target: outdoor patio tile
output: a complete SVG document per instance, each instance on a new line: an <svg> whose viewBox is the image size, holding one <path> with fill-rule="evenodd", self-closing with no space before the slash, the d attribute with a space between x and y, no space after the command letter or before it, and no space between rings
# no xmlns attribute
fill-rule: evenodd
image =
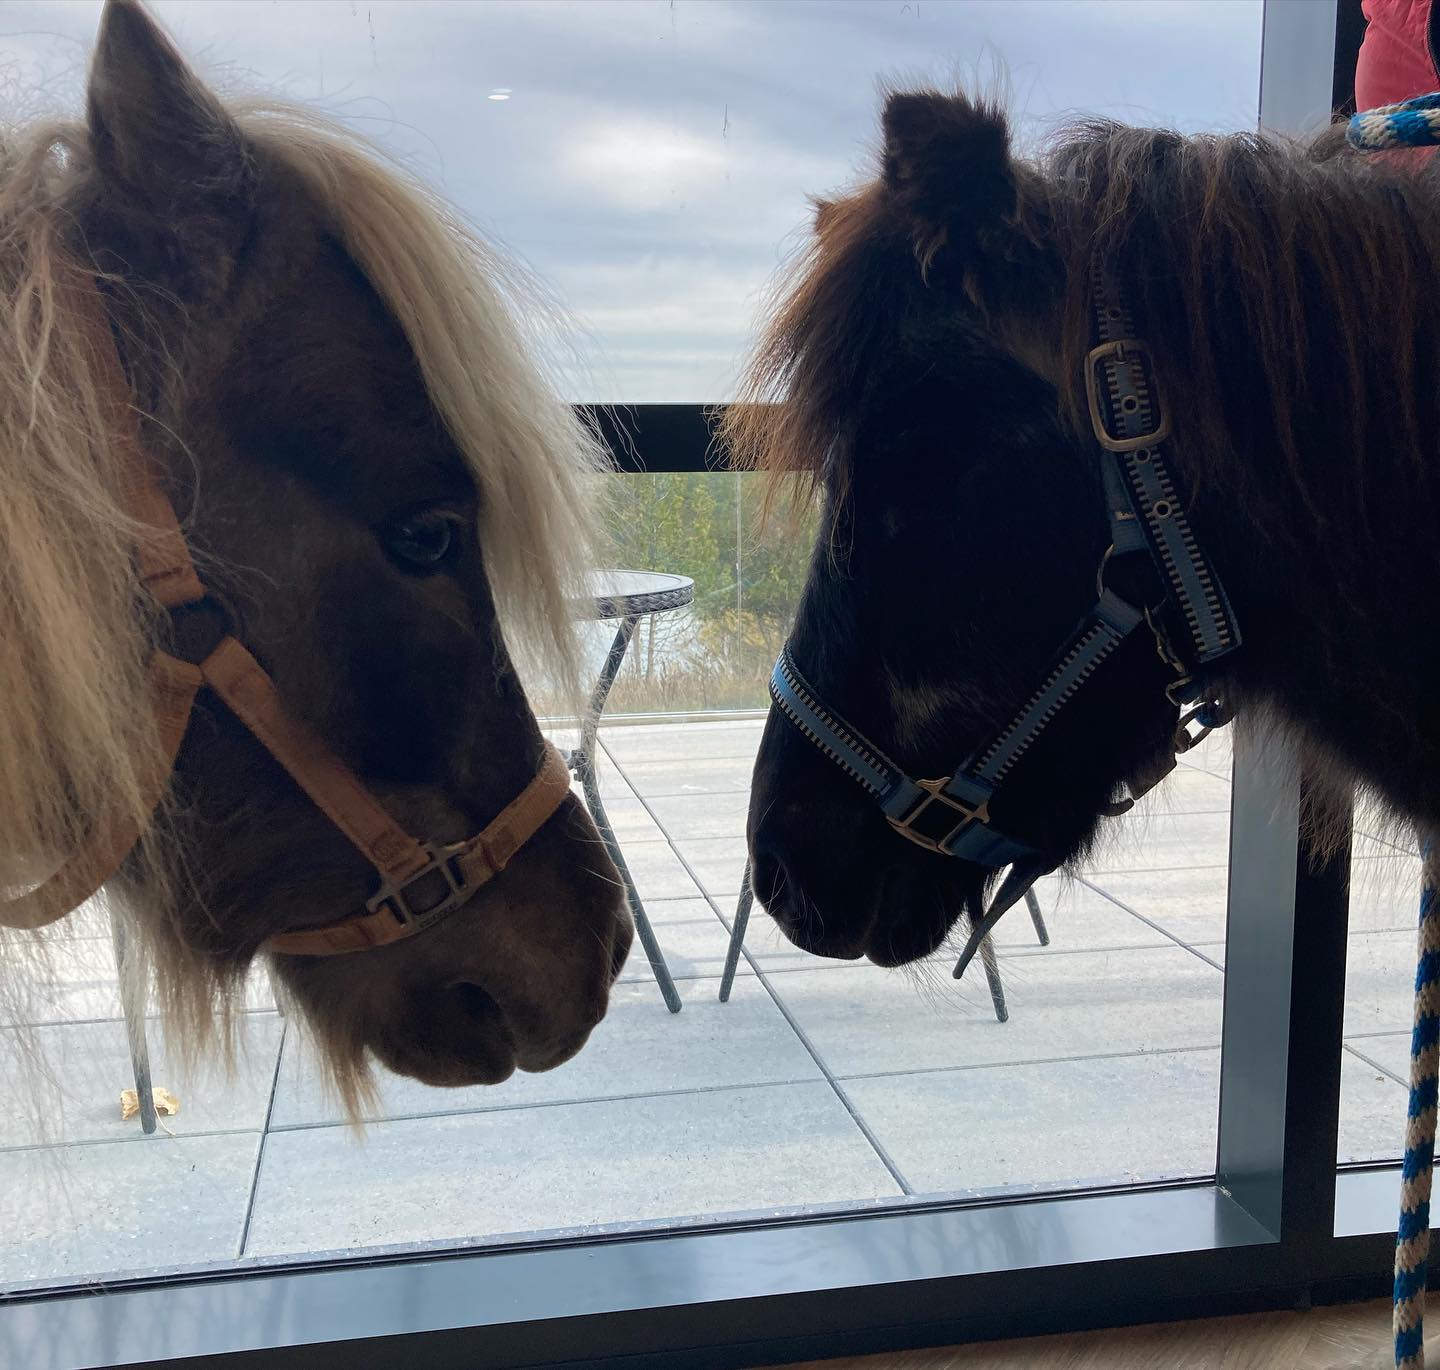
<svg viewBox="0 0 1440 1370"><path fill-rule="evenodd" d="M1225 942L1206 942L1202 941L1186 944L1191 954L1207 959L1217 967L1223 970L1226 960L1227 947Z"/></svg>
<svg viewBox="0 0 1440 1370"><path fill-rule="evenodd" d="M730 837L676 839L676 846L684 855L707 893L728 909L740 890L747 857L746 842L742 832Z"/></svg>
<svg viewBox="0 0 1440 1370"><path fill-rule="evenodd" d="M0 1026L112 1019L122 1013L112 943L107 937L48 941L40 955L26 962L20 975L9 977L13 993L3 1005L5 1016ZM274 1011L275 1002L265 970L257 967L248 980L244 996L245 1009L252 1011ZM159 1007L152 992L147 1010L153 1014Z"/></svg>
<svg viewBox="0 0 1440 1370"><path fill-rule="evenodd" d="M1223 941L1226 934L1228 870L1225 865L1164 870L1122 871L1114 870L1082 871L1083 878L1133 912L1148 918L1182 942Z"/></svg>
<svg viewBox="0 0 1440 1370"><path fill-rule="evenodd" d="M1406 1088L1347 1052L1342 1059L1340 1116L1337 1160L1342 1163L1398 1160L1402 1154L1408 1094Z"/></svg>
<svg viewBox="0 0 1440 1370"><path fill-rule="evenodd" d="M694 897L702 893L667 841L621 841L621 851L642 901Z"/></svg>
<svg viewBox="0 0 1440 1370"><path fill-rule="evenodd" d="M677 841L696 839L744 836L749 800L748 792L710 793L660 797L649 801L656 817L668 836Z"/></svg>
<svg viewBox="0 0 1440 1370"><path fill-rule="evenodd" d="M921 1194L1014 1187L1057 1188L1214 1174L1219 1090L1219 1050L1199 1050L891 1076L846 1082L847 1093L908 1182Z"/></svg>
<svg viewBox="0 0 1440 1370"><path fill-rule="evenodd" d="M753 768L753 756L696 758L685 757L660 761L626 762L625 775L635 791L649 798L709 793L713 794L750 793Z"/></svg>
<svg viewBox="0 0 1440 1370"><path fill-rule="evenodd" d="M703 917L689 922L652 923L672 977L677 980L721 975L728 948L728 932L706 904ZM638 937L620 977L620 983L643 981L653 982L653 974ZM750 974L749 967L741 963L740 973Z"/></svg>
<svg viewBox="0 0 1440 1370"><path fill-rule="evenodd" d="M595 760L598 786L603 800L608 804L611 800L620 798L633 799L636 792L626 776L618 769L606 753L601 750ZM578 781L572 784L572 789L583 796L583 788Z"/></svg>
<svg viewBox="0 0 1440 1370"><path fill-rule="evenodd" d="M579 1055L555 1070L536 1075L518 1073L502 1085L451 1090L430 1088L412 1080L379 1071L379 1105L366 1116L376 1118L520 1108L535 1105L820 1078L820 1071L758 980L751 974L737 979L730 1002L719 1003L717 978L679 982L684 1008L672 1016L652 982L622 984L614 991L610 1010ZM311 1048L294 1039L286 1045L271 1124L279 1128L341 1121L343 1114L324 1090ZM543 1132L546 1116L536 1114L532 1123Z"/></svg>
<svg viewBox="0 0 1440 1370"><path fill-rule="evenodd" d="M1217 730L1201 743L1184 754L1180 764L1207 771L1229 781L1231 775L1234 735L1234 728L1224 728Z"/></svg>
<svg viewBox="0 0 1440 1370"><path fill-rule="evenodd" d="M642 800L631 791L624 795L615 797L602 796L602 801L612 829L623 848L627 843L664 840L665 834L653 819Z"/></svg>
<svg viewBox="0 0 1440 1370"><path fill-rule="evenodd" d="M1397 820L1388 806L1371 796L1365 795L1357 799L1354 816L1355 831L1388 846L1412 853L1418 853L1418 845L1413 828L1410 824Z"/></svg>
<svg viewBox="0 0 1440 1370"><path fill-rule="evenodd" d="M882 1197L899 1191L830 1087L816 1084L724 1090L374 1124L359 1143L346 1127L272 1134L261 1171L247 1254L279 1254L419 1241L478 1240L488 1236Z"/></svg>
<svg viewBox="0 0 1440 1370"><path fill-rule="evenodd" d="M602 745L622 768L633 762L660 761L685 759L744 758L754 761L765 721L761 718L753 721L717 723L694 723L678 727L672 724L602 726L600 734Z"/></svg>
<svg viewBox="0 0 1440 1370"><path fill-rule="evenodd" d="M690 895L686 897L651 898L643 901L650 923L657 928L668 923L695 923L707 918L719 922L709 901L697 893L693 886Z"/></svg>
<svg viewBox="0 0 1440 1370"><path fill-rule="evenodd" d="M1228 812L1231 804L1231 786L1229 781L1210 772L1191 767L1177 766L1169 777L1136 804L1135 813L1201 813Z"/></svg>
<svg viewBox="0 0 1440 1370"><path fill-rule="evenodd" d="M5 1152L0 1162L0 1289L35 1281L74 1280L233 1259L237 1255L259 1146L259 1134L238 1134L171 1138L161 1134L133 1141Z"/></svg>
<svg viewBox="0 0 1440 1370"><path fill-rule="evenodd" d="M1352 858L1358 860L1373 858L1388 862L1398 870L1406 870L1418 864L1418 855L1394 840L1394 835L1389 839L1372 836L1358 830L1353 840Z"/></svg>
<svg viewBox="0 0 1440 1370"><path fill-rule="evenodd" d="M1354 1054L1368 1059L1369 1063L1390 1074L1399 1084L1408 1082L1411 1047L1411 1035L1408 1031L1351 1037L1345 1040L1346 1047Z"/></svg>
<svg viewBox="0 0 1440 1370"><path fill-rule="evenodd" d="M118 1140L141 1137L139 1118L121 1121L120 1093L135 1084L125 1025L119 1021L42 1026L22 1035L14 1029L0 1030L0 1095L13 1102L0 1116L0 1148ZM166 1087L180 1101L180 1112L162 1121L176 1135L264 1129L283 1026L278 1014L245 1014L233 1077L213 1054L187 1073L167 1046L159 1019L147 1023L153 1085ZM8 1164L0 1157L0 1172Z"/></svg>
<svg viewBox="0 0 1440 1370"><path fill-rule="evenodd" d="M1416 937L1412 930L1353 934L1349 937L1347 953L1344 1031L1346 1037L1383 1032L1409 1032L1413 1017L1413 989L1416 960Z"/></svg>
<svg viewBox="0 0 1440 1370"><path fill-rule="evenodd" d="M845 974L802 970L775 976L772 985L832 1071L841 1076L1060 1058L1219 1045L1223 976L1183 949L1174 946L1107 952L1001 958L1001 972L1010 1009L1010 1022L996 1023L978 959L958 985L942 967L889 971L868 964Z"/></svg>
<svg viewBox="0 0 1440 1370"><path fill-rule="evenodd" d="M1228 858L1230 816L1228 811L1193 814L1166 813L1151 810L1127 815L1106 825L1097 851L1087 864L1087 869L1100 871L1165 869L1226 865Z"/></svg>
<svg viewBox="0 0 1440 1370"><path fill-rule="evenodd" d="M1050 937L1049 947L1041 947L1027 909L1022 903L1000 921L993 935L1002 955L1022 956L1140 946L1168 946L1173 944L1162 934L1086 885L1048 876L1036 884L1036 893ZM757 905L747 929L746 946L765 972L828 968L842 969L864 966L868 962L831 960L801 950L786 938L771 918ZM948 972L967 936L957 923L944 948L929 959Z"/></svg>
<svg viewBox="0 0 1440 1370"><path fill-rule="evenodd" d="M1049 947L1040 946L1029 911L1022 903L1002 919L992 937L1003 956L1128 947L1170 945L1168 939L1135 916L1088 886L1059 876L1049 876L1036 883L1035 892L1050 938ZM952 928L949 949L937 958L949 964L966 939Z"/></svg>
<svg viewBox="0 0 1440 1370"><path fill-rule="evenodd" d="M1084 878L1136 912L1154 920L1168 932L1188 944L1224 940L1226 927L1228 870L1223 866L1146 871L1086 870ZM1419 890L1419 861L1396 852L1380 856L1362 856L1353 861L1350 912L1350 932L1411 929L1416 922Z"/></svg>
<svg viewBox="0 0 1440 1370"><path fill-rule="evenodd" d="M1417 927L1421 880L1421 865L1419 857L1392 850L1378 856L1358 856L1352 862L1350 905L1350 931L1413 930Z"/></svg>

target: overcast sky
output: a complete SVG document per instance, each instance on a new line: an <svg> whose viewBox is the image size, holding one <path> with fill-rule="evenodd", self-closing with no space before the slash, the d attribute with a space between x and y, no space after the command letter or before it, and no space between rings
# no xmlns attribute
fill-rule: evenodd
<svg viewBox="0 0 1440 1370"><path fill-rule="evenodd" d="M566 377L571 399L713 401L724 397L755 322L762 289L808 223L806 195L836 189L866 167L876 128L878 80L903 76L938 79L1004 68L1025 136L1032 137L1066 112L1089 111L1190 130L1254 127L1258 101L1261 0L161 0L153 6L199 70L224 81L318 103L403 155L487 233L529 264L562 302L583 338L584 372ZM10 0L0 8L0 79L7 97L79 111L84 69L101 6L91 0Z"/></svg>

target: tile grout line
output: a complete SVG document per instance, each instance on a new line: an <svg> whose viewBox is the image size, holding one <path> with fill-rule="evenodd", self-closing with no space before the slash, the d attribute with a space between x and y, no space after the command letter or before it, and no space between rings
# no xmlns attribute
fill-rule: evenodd
<svg viewBox="0 0 1440 1370"><path fill-rule="evenodd" d="M282 1015L281 1029L264 1120L260 1136L245 1213L235 1259L243 1259L250 1234L256 1197L267 1143L270 1134L281 1066L288 1037L289 1021Z"/></svg>
<svg viewBox="0 0 1440 1370"><path fill-rule="evenodd" d="M900 1071L883 1071L847 1073L838 1078L847 1081L866 1081L924 1075L1002 1069L1008 1070L1023 1069L1032 1066L1066 1064L1096 1061L1136 1059L1216 1051L1222 1046L1219 1042L1209 1043L1203 1042L1183 1046L1161 1047L1129 1051L1088 1053L1080 1055L1005 1061L984 1061L942 1066L915 1067Z"/></svg>
<svg viewBox="0 0 1440 1370"><path fill-rule="evenodd" d="M1163 943L1126 944L1068 947L1042 947L1025 944L996 946L997 952L1006 963L1021 963L1032 960L1046 960L1089 955L1109 955L1119 953L1171 951L1176 947ZM771 967L766 973L773 975L800 973L837 973L867 968L862 962L839 961L834 964L826 964L827 958L816 958L821 964L788 963ZM945 970L947 976L960 950L960 946L952 946L943 953L932 953L934 967ZM1224 945L1213 942L1189 946L1180 942L1181 948L1200 954L1197 948L1209 945ZM910 963L906 970L918 966L927 968L933 963L929 960ZM685 926L679 922L667 926Z"/></svg>
<svg viewBox="0 0 1440 1370"><path fill-rule="evenodd" d="M677 1089L533 1100L471 1108L458 1108L386 1114L363 1119L365 1126L484 1115L551 1108L657 1100L755 1089L788 1088L829 1083L823 1078L799 1076L782 1079L693 1086ZM1219 1043L1200 1043L1135 1051L1085 1053L1081 1055L1005 1061L996 1060L913 1067L901 1070L845 1072L834 1077L843 1082L864 1082L949 1073L1023 1069L1036 1066L1200 1053L1219 1050ZM344 1119L327 1119L277 1124L267 1120L263 1135L332 1129L349 1126ZM142 1137L91 1137L61 1144L65 1148L142 1142ZM181 1134L183 1139L250 1135L255 1128L219 1128ZM53 1143L30 1143L0 1147L0 1154L54 1149ZM1354 1053L1369 1064L1376 1064L1358 1052Z"/></svg>
<svg viewBox="0 0 1440 1370"><path fill-rule="evenodd" d="M800 1076L781 1079L692 1086L675 1089L522 1101L471 1108L460 1108L386 1114L363 1119L366 1126L460 1117L471 1117L531 1110L656 1100L757 1089L790 1088L830 1083L822 1078ZM914 1067L895 1071L858 1071L835 1075L840 1082L864 1082L947 1073L1024 1069L1029 1067L1098 1061L1135 1059L1217 1051L1221 1044L1204 1042L1182 1046L1005 1061L997 1060ZM322 1119L266 1126L269 1134L327 1130L348 1126L343 1119ZM185 1134L193 1137L244 1135L253 1129L226 1129ZM65 1145L80 1146L138 1140L133 1138L99 1138ZM38 1149L46 1143L0 1148L0 1153Z"/></svg>
<svg viewBox="0 0 1440 1370"><path fill-rule="evenodd" d="M1348 1040L1343 1043L1343 1048L1372 1068L1379 1071L1402 1087L1408 1088L1409 1082L1398 1075L1379 1062L1351 1046ZM1391 1034L1375 1034L1379 1035L1393 1035Z"/></svg>
<svg viewBox="0 0 1440 1370"><path fill-rule="evenodd" d="M38 1151L54 1151L59 1152L96 1146L145 1145L155 1144L156 1137L140 1135L82 1137L63 1141L37 1142L0 1145L0 1156ZM182 1142L194 1139L256 1135L255 1127L199 1129L187 1132L174 1133L166 1140Z"/></svg>
<svg viewBox="0 0 1440 1370"><path fill-rule="evenodd" d="M1072 878L1159 933L1178 946L1212 967L1223 975L1224 967L1192 945L1181 939L1160 924L1142 914L1083 875L1077 874Z"/></svg>
<svg viewBox="0 0 1440 1370"><path fill-rule="evenodd" d="M362 1119L365 1126L461 1117L473 1117L522 1111L667 1099L746 1090L824 1084L823 1080L812 1077L794 1077L777 1080L738 1082L733 1084L699 1085L672 1090L644 1091L606 1095L581 1096L534 1100L469 1108L444 1109L432 1111L388 1114ZM275 1133L330 1129L347 1126L343 1119L323 1119L277 1125L271 1130Z"/></svg>
<svg viewBox="0 0 1440 1370"><path fill-rule="evenodd" d="M824 1077L838 1099L904 1196L912 1196L916 1192L828 1065L749 951L742 944L741 952L759 982ZM612 763L635 792L642 805L663 832L672 850L727 932L733 932L707 887L674 842L645 797L635 787L624 768L601 739L600 744Z"/></svg>
<svg viewBox="0 0 1440 1370"><path fill-rule="evenodd" d="M91 1018L42 1020L33 1022L0 1024L0 1033L89 1026L98 1026L124 1022L123 1017L97 1017ZM238 1010L239 1014L245 1016L269 1014L280 1016L277 1007ZM147 1012L144 1017L147 1024L164 1022L165 1014Z"/></svg>

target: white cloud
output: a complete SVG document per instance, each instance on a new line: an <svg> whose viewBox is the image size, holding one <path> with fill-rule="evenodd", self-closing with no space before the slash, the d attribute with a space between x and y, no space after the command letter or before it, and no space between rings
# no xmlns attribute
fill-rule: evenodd
<svg viewBox="0 0 1440 1370"><path fill-rule="evenodd" d="M223 0L160 0L153 5L193 61L212 76L318 101L397 152L551 283L587 337L585 379L570 370L576 397L718 399L754 325L757 292L809 222L806 195L834 190L865 167L877 125L879 80L908 75L942 82L1004 66L1026 138L1063 113L1082 110L1190 129L1253 126L1258 98L1260 0L674 0ZM97 0L8 0L0 10L0 102L26 109L80 108L84 69L101 8ZM512 92L507 102L487 99L497 87Z"/></svg>

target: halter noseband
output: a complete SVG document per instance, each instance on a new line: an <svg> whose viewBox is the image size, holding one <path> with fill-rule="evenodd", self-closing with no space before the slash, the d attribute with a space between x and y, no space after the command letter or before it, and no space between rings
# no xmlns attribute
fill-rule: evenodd
<svg viewBox="0 0 1440 1370"><path fill-rule="evenodd" d="M539 772L496 818L468 840L446 844L419 840L404 830L325 743L288 712L271 677L238 639L228 632L195 662L155 648L149 668L163 761L148 779L146 800L152 815L166 791L199 689L210 688L376 870L380 885L362 910L327 924L274 934L261 945L265 951L321 956L371 949L407 938L439 923L503 870L519 848L538 832L570 792L569 769L557 749L547 742ZM96 365L119 448L122 505L133 522L145 530L136 547L136 569L148 593L179 627L185 612L216 603L198 576L173 507L142 451L128 387L99 295L84 292L77 302L92 332ZM52 877L20 898L0 903L0 926L35 929L59 920L100 890L144 834L138 827L107 814L98 822L85 846Z"/></svg>
<svg viewBox="0 0 1440 1370"><path fill-rule="evenodd" d="M1097 602L1062 645L1046 677L1010 721L946 779L914 779L855 727L824 704L796 666L787 644L771 673L770 692L776 707L798 730L872 795L895 831L928 850L994 868L1012 867L973 931L954 973L958 976L994 924L1050 866L1037 848L994 827L989 803L1020 758L1092 675L1143 623L1153 634L1161 656L1177 675L1165 692L1179 712L1170 765L1110 812L1121 813L1174 766L1174 758L1233 715L1204 683L1203 672L1240 646L1240 635L1225 592L1197 543L1165 463L1163 445L1170 432L1147 344L1138 337L1118 283L1098 269L1093 282L1093 335L1085 367L1086 396L1099 454L1110 541L1097 575ZM1108 567L1118 557L1147 553L1171 603L1184 621L1188 643L1178 652L1151 610L1131 605L1105 583Z"/></svg>

